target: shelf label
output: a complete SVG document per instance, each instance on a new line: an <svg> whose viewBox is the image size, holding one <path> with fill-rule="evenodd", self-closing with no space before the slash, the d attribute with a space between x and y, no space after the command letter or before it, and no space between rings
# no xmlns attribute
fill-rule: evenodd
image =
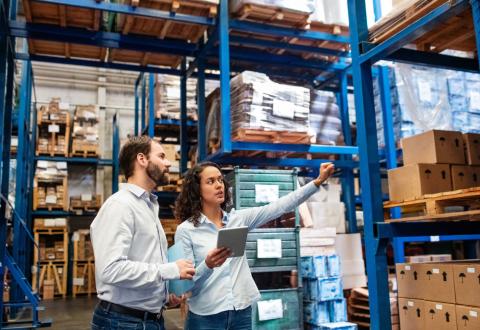
<svg viewBox="0 0 480 330"><path fill-rule="evenodd" d="M280 299L273 299L275 300L270 300L258 301L257 304L259 317L259 321L263 321L283 318L283 307L282 300Z"/></svg>
<svg viewBox="0 0 480 330"><path fill-rule="evenodd" d="M87 193L85 194L81 194L81 201L92 201L92 194Z"/></svg>
<svg viewBox="0 0 480 330"><path fill-rule="evenodd" d="M259 185L255 185L255 202L258 203L270 203L275 201L279 199L279 186L277 185L265 185L257 184Z"/></svg>
<svg viewBox="0 0 480 330"><path fill-rule="evenodd" d="M51 133L58 133L60 130L60 126L55 124L52 124L48 126L48 132Z"/></svg>
<svg viewBox="0 0 480 330"><path fill-rule="evenodd" d="M438 242L440 241L440 237L438 236L430 236L430 241L433 242Z"/></svg>
<svg viewBox="0 0 480 330"><path fill-rule="evenodd" d="M282 258L282 240L280 239L258 239L257 242L257 257L260 258Z"/></svg>

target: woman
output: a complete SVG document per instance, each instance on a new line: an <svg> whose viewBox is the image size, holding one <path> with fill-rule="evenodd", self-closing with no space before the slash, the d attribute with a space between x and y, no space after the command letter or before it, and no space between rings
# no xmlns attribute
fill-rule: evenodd
<svg viewBox="0 0 480 330"><path fill-rule="evenodd" d="M319 186L334 172L334 166L330 163L321 164L319 176L310 183L265 206L226 212L226 207L231 198L228 184L224 179L219 166L215 163L205 162L197 165L186 174L181 192L176 202L176 216L183 222L178 226L175 236L175 242L183 246L186 259L194 261L196 272L193 279L194 283L188 302L189 308L185 328L189 330L238 330L251 329L251 305L261 297L252 276L245 256L233 258L229 258L229 251L225 249L216 249L218 229L225 227L249 226L249 230L257 228L287 212L291 211L317 191Z"/></svg>

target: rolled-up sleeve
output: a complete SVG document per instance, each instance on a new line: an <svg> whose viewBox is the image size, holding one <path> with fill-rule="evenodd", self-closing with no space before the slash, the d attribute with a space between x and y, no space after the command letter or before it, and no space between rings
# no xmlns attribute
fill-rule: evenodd
<svg viewBox="0 0 480 330"><path fill-rule="evenodd" d="M318 188L313 181L300 188L280 198L276 201L264 206L250 208L236 211L236 214L241 221L241 225L248 226L250 230L261 226L268 222L277 218L286 213L291 211L304 202L318 190Z"/></svg>
<svg viewBox="0 0 480 330"><path fill-rule="evenodd" d="M195 263L195 259L193 251L192 243L192 239L189 234L187 229L182 227L178 227L175 236L175 244L180 244L183 248L185 258ZM199 263L195 265L195 274L193 278L194 285L191 291L193 297L198 294L201 288L203 283L208 279L213 272L213 269L210 269L206 264L204 260Z"/></svg>
<svg viewBox="0 0 480 330"><path fill-rule="evenodd" d="M97 216L99 221L96 221L95 226L91 226L91 237L94 250L96 265L96 269L99 273L98 275L104 283L121 287L125 287L130 289L137 288L142 288L157 287L159 282L174 279L178 279L180 275L178 267L175 263L152 263L128 260L128 256L135 228L135 216L127 204L116 201L109 201L110 205L103 207Z"/></svg>

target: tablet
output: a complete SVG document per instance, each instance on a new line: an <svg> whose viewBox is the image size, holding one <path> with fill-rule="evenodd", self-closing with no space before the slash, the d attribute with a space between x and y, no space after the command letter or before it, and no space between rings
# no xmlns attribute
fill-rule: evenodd
<svg viewBox="0 0 480 330"><path fill-rule="evenodd" d="M248 231L248 227L242 226L243 227L227 228L223 228L218 231L217 244L217 248L225 247L229 249L232 253L231 257L239 257L244 255L246 242Z"/></svg>

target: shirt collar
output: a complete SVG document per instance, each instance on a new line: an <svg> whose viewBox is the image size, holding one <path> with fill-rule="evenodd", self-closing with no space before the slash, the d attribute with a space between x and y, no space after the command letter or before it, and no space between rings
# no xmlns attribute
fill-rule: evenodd
<svg viewBox="0 0 480 330"><path fill-rule="evenodd" d="M222 222L223 224L227 224L228 220L228 213L223 210L222 211ZM199 222L202 223L206 222L207 220L211 221L201 212Z"/></svg>
<svg viewBox="0 0 480 330"><path fill-rule="evenodd" d="M144 197L156 200L159 199L157 198L159 197L154 194L148 192L144 189L137 185L131 183L127 183L124 185L124 189L129 191L133 193L136 197L140 198Z"/></svg>

